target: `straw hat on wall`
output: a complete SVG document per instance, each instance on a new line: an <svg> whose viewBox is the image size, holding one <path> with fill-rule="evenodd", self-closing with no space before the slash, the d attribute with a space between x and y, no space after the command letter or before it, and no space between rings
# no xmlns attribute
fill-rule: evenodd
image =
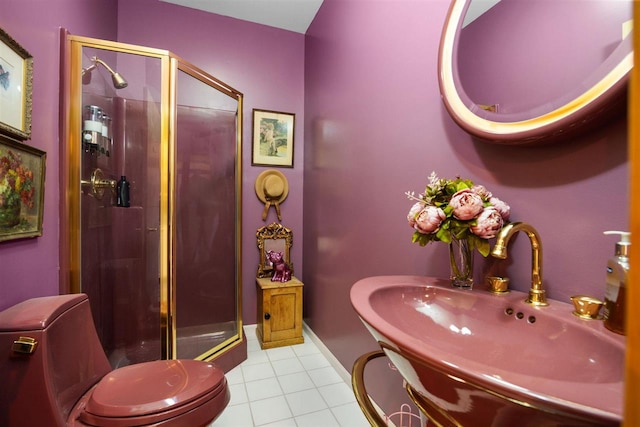
<svg viewBox="0 0 640 427"><path fill-rule="evenodd" d="M256 179L255 186L256 195L265 205L265 207L261 218L265 221L269 210L272 204L275 206L278 219L281 220L280 204L286 199L289 191L289 184L285 175L279 171L274 169L269 169L260 173Z"/></svg>

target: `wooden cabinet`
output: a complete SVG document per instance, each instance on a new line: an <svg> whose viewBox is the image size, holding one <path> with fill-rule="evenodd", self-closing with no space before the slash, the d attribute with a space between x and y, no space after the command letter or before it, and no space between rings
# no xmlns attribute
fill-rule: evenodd
<svg viewBox="0 0 640 427"><path fill-rule="evenodd" d="M295 344L304 343L302 332L302 315L303 283L293 276L289 282L272 282L270 277L256 279L257 291L257 327L256 331L260 344L263 349Z"/></svg>

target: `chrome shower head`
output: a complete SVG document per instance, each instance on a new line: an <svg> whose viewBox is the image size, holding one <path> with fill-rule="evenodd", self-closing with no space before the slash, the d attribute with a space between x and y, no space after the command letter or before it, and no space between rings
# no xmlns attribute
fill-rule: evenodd
<svg viewBox="0 0 640 427"><path fill-rule="evenodd" d="M121 89L127 87L128 83L119 73L115 71L103 61L95 56L92 58L93 64L85 69L82 69L82 76L85 76L85 74L90 72L97 68L97 64L100 64L107 69L107 71L111 74L113 86L117 89Z"/></svg>

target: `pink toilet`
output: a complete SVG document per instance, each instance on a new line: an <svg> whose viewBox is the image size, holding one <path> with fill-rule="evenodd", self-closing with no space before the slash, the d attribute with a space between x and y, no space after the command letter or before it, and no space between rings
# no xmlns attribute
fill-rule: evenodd
<svg viewBox="0 0 640 427"><path fill-rule="evenodd" d="M230 395L223 371L213 364L194 360L162 360L132 365L112 370L99 341L92 318L88 298L84 293L29 299L0 313L0 426L15 427L91 426L116 427L151 426L192 427L205 426L217 418L229 402Z"/></svg>

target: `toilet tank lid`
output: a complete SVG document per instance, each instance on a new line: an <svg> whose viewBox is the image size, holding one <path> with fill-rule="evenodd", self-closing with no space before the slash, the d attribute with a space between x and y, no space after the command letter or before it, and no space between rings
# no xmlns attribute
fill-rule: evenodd
<svg viewBox="0 0 640 427"><path fill-rule="evenodd" d="M4 332L9 331L16 331L39 330L44 329L63 313L67 310L83 301L88 299L87 294L69 294L34 298L21 302L1 312L0 313L0 331Z"/></svg>

